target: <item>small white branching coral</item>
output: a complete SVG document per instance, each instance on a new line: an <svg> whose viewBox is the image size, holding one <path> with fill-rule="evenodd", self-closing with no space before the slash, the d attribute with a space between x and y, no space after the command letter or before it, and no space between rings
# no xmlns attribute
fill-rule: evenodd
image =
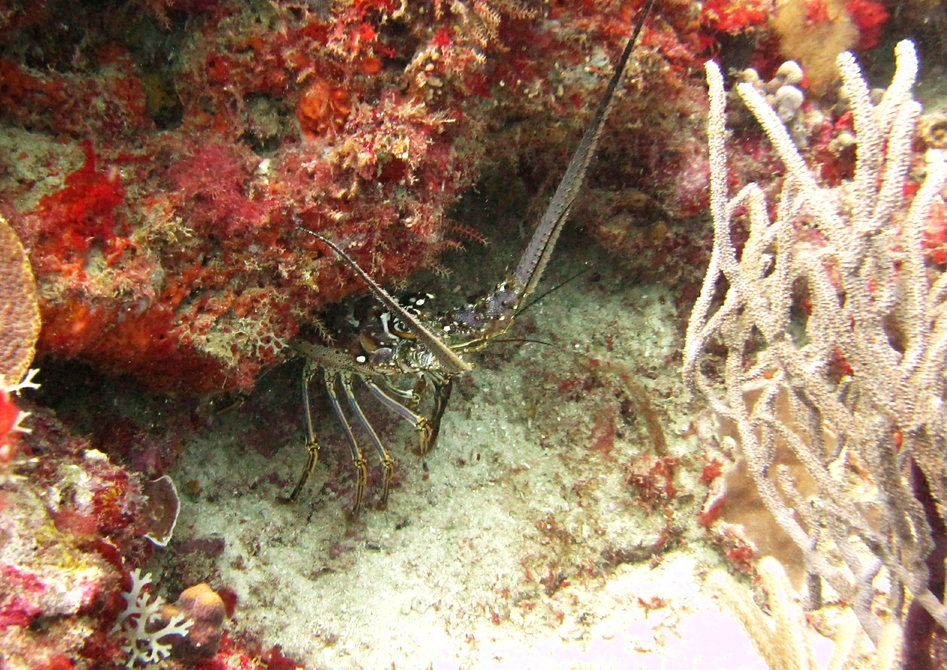
<svg viewBox="0 0 947 670"><path fill-rule="evenodd" d="M19 396L21 391L25 389L32 389L36 390L40 388L41 384L34 382L33 379L40 369L29 369L27 375L21 382L9 386L5 386L0 382L0 392L8 396L12 394ZM32 413L20 410L8 432L32 433L31 429L22 425L24 419L30 416ZM10 402L5 397L4 402Z"/></svg>
<svg viewBox="0 0 947 670"><path fill-rule="evenodd" d="M132 668L136 663L147 664L156 663L167 657L171 651L171 644L161 643L161 639L171 635L185 636L193 623L180 614L174 616L163 626L149 632L147 625L161 620L161 610L165 603L164 599L159 596L153 598L148 594L142 592L144 587L152 583L151 574L142 575L137 568L130 573L133 581L130 592L122 593L128 607L119 615L112 632L123 634L128 642L122 647L129 654L125 667Z"/></svg>

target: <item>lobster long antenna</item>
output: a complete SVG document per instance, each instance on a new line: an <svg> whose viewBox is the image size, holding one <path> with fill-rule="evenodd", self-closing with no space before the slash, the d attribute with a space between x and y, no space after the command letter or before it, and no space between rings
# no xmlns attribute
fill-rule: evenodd
<svg viewBox="0 0 947 670"><path fill-rule="evenodd" d="M647 0L640 12L634 29L620 57L601 101L574 154L560 183L555 192L514 273L515 280L523 287L522 299L530 295L534 290L550 258L556 242L584 180L587 170L595 151L606 120L613 106L615 93L623 76L628 61L655 0Z"/></svg>
<svg viewBox="0 0 947 670"><path fill-rule="evenodd" d="M575 280L589 272L592 268L586 268L552 287L534 298L528 303L519 308L516 313L517 317L533 306L540 302L553 293L564 287Z"/></svg>

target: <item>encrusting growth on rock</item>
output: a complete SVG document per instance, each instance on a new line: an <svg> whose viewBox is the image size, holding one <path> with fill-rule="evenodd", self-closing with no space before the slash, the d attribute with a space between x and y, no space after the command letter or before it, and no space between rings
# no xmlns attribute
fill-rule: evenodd
<svg viewBox="0 0 947 670"><path fill-rule="evenodd" d="M220 596L206 583L200 583L183 591L175 604L165 606L162 612L162 620L171 621L177 615L184 615L192 624L186 636L172 638L172 656L179 660L190 662L213 657L217 653L223 631L222 627L226 612L225 604Z"/></svg>

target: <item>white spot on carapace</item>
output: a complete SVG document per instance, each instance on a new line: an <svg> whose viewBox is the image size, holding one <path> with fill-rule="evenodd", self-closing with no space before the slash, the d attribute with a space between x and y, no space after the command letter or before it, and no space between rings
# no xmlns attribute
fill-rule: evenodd
<svg viewBox="0 0 947 670"><path fill-rule="evenodd" d="M388 327L390 316L389 312L384 312L380 314L379 318L382 324L383 330L386 336L390 339L394 339L395 336L391 334Z"/></svg>

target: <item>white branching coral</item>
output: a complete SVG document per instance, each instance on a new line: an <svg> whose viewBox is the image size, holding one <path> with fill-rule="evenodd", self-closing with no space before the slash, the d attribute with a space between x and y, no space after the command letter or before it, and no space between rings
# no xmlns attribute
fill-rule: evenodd
<svg viewBox="0 0 947 670"><path fill-rule="evenodd" d="M807 164L775 111L751 84L737 85L737 91L770 140L786 170L775 220L771 220L763 191L754 183L728 198L724 86L718 66L708 62L711 207L715 238L711 262L687 329L683 370L686 383L707 397L714 411L737 426L744 456L765 505L805 555L813 604L823 579L852 610L871 639L879 644L885 624L902 618L906 592L947 629L947 610L929 589L926 560L933 545L924 509L914 496L907 468L916 462L933 489L942 517L947 503L944 455L947 445L947 273L925 263L922 246L925 221L947 180L947 161L941 150L928 151L925 179L908 206L903 202L920 104L911 97L918 65L914 44L904 40L896 46L896 74L877 106L853 56L846 52L837 59L845 96L850 102L856 137L856 164L853 179L835 188L824 187ZM805 497L785 466L774 465L775 454L782 444L791 449L815 484L815 494ZM732 217L744 208L750 234L740 254L731 236ZM712 371L705 353L719 342L728 351L721 375ZM851 479L862 476L873 488L868 500L853 500ZM883 573L889 584L889 601L879 609L875 600L875 578ZM720 287L726 288L722 306L714 298Z"/></svg>
<svg viewBox="0 0 947 670"><path fill-rule="evenodd" d="M723 569L716 569L708 575L707 586L712 594L726 606L740 622L758 652L771 670L817 670L819 666L813 646L814 633L807 624L805 612L794 591L784 568L775 558L767 556L761 559L757 568L760 584L766 596L766 608L761 610L750 589L740 584ZM828 670L838 670L861 667L885 670L896 667L900 651L899 626L890 621L883 632L871 666L857 665L859 625L850 611L839 622L832 655L827 666Z"/></svg>
<svg viewBox="0 0 947 670"><path fill-rule="evenodd" d="M143 592L144 587L152 583L151 574L142 575L138 568L131 572L132 582L131 590L122 594L127 603L127 608L119 615L112 632L126 636L127 642L122 648L128 653L125 667L132 668L136 663L147 664L156 663L167 657L171 651L171 644L159 642L163 638L173 635L186 636L193 623L183 615L177 614L162 626L148 630L149 624L155 624L162 619L161 610L166 602L160 596L152 598L149 594Z"/></svg>
<svg viewBox="0 0 947 670"><path fill-rule="evenodd" d="M0 375L0 485L15 476L9 474L17 453L17 441L20 434L29 434L33 430L23 423L31 414L31 412L20 410L12 396L17 395L24 389L37 389L41 386L33 380L39 369L30 368L21 382L8 386L4 386L2 375Z"/></svg>
<svg viewBox="0 0 947 670"><path fill-rule="evenodd" d="M27 389L38 390L42 385L32 380L40 370L36 368L30 368L23 380L16 384L5 387L0 384L0 393L8 394L15 394L19 396L22 390ZM19 411L14 423L8 430L12 432L31 433L31 429L22 425L23 420L30 416L31 412Z"/></svg>

